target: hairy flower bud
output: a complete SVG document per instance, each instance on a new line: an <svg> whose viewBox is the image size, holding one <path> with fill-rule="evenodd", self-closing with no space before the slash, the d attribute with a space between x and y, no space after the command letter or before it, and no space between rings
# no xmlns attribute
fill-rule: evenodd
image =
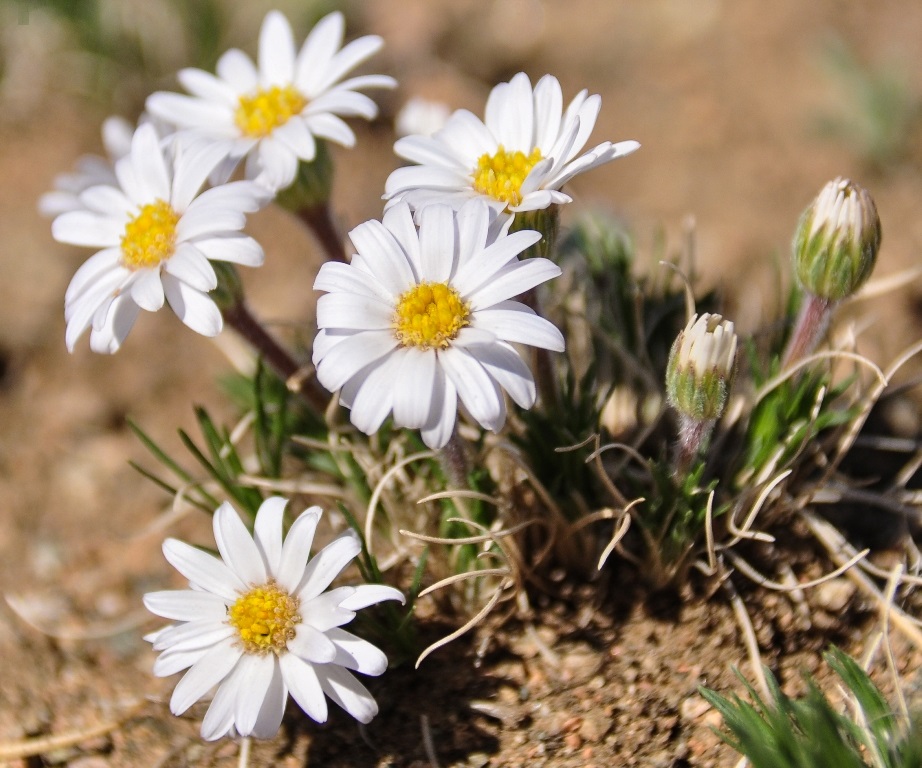
<svg viewBox="0 0 922 768"><path fill-rule="evenodd" d="M847 179L840 177L828 183L800 218L793 244L793 258L796 275L803 288L816 296L834 302L852 295L869 277L874 267L881 240L881 224L873 199L864 188Z"/></svg>
<svg viewBox="0 0 922 768"><path fill-rule="evenodd" d="M670 404L684 416L698 422L717 420L723 412L735 372L735 363L737 339L732 322L724 320L720 315L705 313L700 316L693 316L684 330L680 332L671 349L666 376L667 395Z"/></svg>

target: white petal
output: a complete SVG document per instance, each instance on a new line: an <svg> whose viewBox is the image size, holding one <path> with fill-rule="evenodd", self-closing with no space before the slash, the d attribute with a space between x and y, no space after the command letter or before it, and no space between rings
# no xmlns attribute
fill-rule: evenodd
<svg viewBox="0 0 922 768"><path fill-rule="evenodd" d="M167 169L156 131L150 124L143 124L137 130L133 138L130 155L119 162L123 162L129 158L136 175L136 180L144 190L143 198L145 202L152 202L156 200L168 201L170 197L170 175Z"/></svg>
<svg viewBox="0 0 922 768"><path fill-rule="evenodd" d="M474 313L515 296L522 294L539 284L558 276L561 272L559 267L549 260L541 258L532 258L525 261L511 263L495 275L490 283L482 287L475 293L467 297Z"/></svg>
<svg viewBox="0 0 922 768"><path fill-rule="evenodd" d="M233 111L226 105L180 94L165 92L157 92L149 96L146 101L146 110L159 119L183 128L200 128L204 134L214 137L232 137L240 133L233 120ZM123 189L130 192L122 183ZM118 174L121 182L122 175Z"/></svg>
<svg viewBox="0 0 922 768"><path fill-rule="evenodd" d="M304 574L305 567L317 525L321 516L320 507L312 507L301 514L292 525L284 541L278 570L275 575L278 583L290 593L294 592L298 586Z"/></svg>
<svg viewBox="0 0 922 768"><path fill-rule="evenodd" d="M557 139L562 115L562 94L559 82L556 78L550 75L545 75L537 83L534 90L535 114L535 146L541 150L542 155L546 157Z"/></svg>
<svg viewBox="0 0 922 768"><path fill-rule="evenodd" d="M377 704L367 689L350 673L341 667L331 664L318 668L317 672L322 689L330 698L361 723L369 723L378 712Z"/></svg>
<svg viewBox="0 0 922 768"><path fill-rule="evenodd" d="M308 563L297 590L300 600L310 600L318 595L327 588L332 581L361 550L361 545L356 534L350 530L333 541L317 553Z"/></svg>
<svg viewBox="0 0 922 768"><path fill-rule="evenodd" d="M171 648L165 650L156 658L152 670L153 674L158 677L167 677L189 668L207 653L207 649L177 650Z"/></svg>
<svg viewBox="0 0 922 768"><path fill-rule="evenodd" d="M385 196L390 197L402 191L424 188L452 191L462 189L472 189L470 176L450 168L427 166L410 166L396 169L388 177L385 183Z"/></svg>
<svg viewBox="0 0 922 768"><path fill-rule="evenodd" d="M393 303L396 298L369 274L349 264L331 261L323 264L320 269L313 285L314 290L330 292L345 292L362 295Z"/></svg>
<svg viewBox="0 0 922 768"><path fill-rule="evenodd" d="M94 212L116 218L124 217L126 221L131 216L134 206L121 190L111 185L100 185L87 188L79 195L79 200L82 205Z"/></svg>
<svg viewBox="0 0 922 768"><path fill-rule="evenodd" d="M292 697L306 714L318 723L326 722L328 714L327 703L316 672L313 666L305 662L295 655L289 653L278 657L282 675Z"/></svg>
<svg viewBox="0 0 922 768"><path fill-rule="evenodd" d="M405 605L405 596L401 591L389 586L378 584L365 584L354 587L354 592L340 603L338 607L351 611L357 611L363 608L388 600L396 600Z"/></svg>
<svg viewBox="0 0 922 768"><path fill-rule="evenodd" d="M288 85L293 83L295 54L292 29L286 17L278 11L270 11L266 16L261 27L259 39L259 56L258 56L260 83L263 87L274 85Z"/></svg>
<svg viewBox="0 0 922 768"><path fill-rule="evenodd" d="M119 246L125 231L127 219L123 220L115 217L103 216L85 211L71 211L58 216L52 223L52 236L59 242L80 246L99 247L108 247Z"/></svg>
<svg viewBox="0 0 922 768"><path fill-rule="evenodd" d="M218 284L216 273L206 257L196 247L189 243L183 243L178 247L176 252L163 266L164 271L199 291L207 292L215 289Z"/></svg>
<svg viewBox="0 0 922 768"><path fill-rule="evenodd" d="M65 335L65 340L68 350L72 351L77 339L85 332L100 309L104 307L111 307L114 294L118 292L119 286L124 280L122 270L118 269L113 269L94 282L76 298L65 305L65 317L67 324Z"/></svg>
<svg viewBox="0 0 922 768"><path fill-rule="evenodd" d="M273 670L278 664L277 659L272 653L265 656L246 654L239 660L240 691L242 695L236 696L234 720L236 730L242 736L248 736L252 734L273 681Z"/></svg>
<svg viewBox="0 0 922 768"><path fill-rule="evenodd" d="M97 252L81 265L75 273L69 284L65 293L65 302L70 302L74 300L87 288L112 270L120 268L121 254L120 248L111 247Z"/></svg>
<svg viewBox="0 0 922 768"><path fill-rule="evenodd" d="M201 729L201 735L205 740L213 741L234 732L234 715L238 698L247 694L241 689L239 667L235 667L224 681L219 686L202 722Z"/></svg>
<svg viewBox="0 0 922 768"><path fill-rule="evenodd" d="M497 138L481 120L467 110L458 110L452 114L442 129L436 133L435 137L454 152L463 166L472 172L479 157L485 154L493 155L497 151L499 142Z"/></svg>
<svg viewBox="0 0 922 768"><path fill-rule="evenodd" d="M348 234L359 254L365 258L365 263L372 269L374 274L392 295L398 296L418 281L404 250L391 231L379 222L372 220L358 226Z"/></svg>
<svg viewBox="0 0 922 768"><path fill-rule="evenodd" d="M273 190L284 189L291 185L297 175L298 163L298 157L290 148L270 135L259 143L257 155L258 161L256 166L247 165L247 178L255 178L261 183ZM258 168L258 176L252 176L253 168Z"/></svg>
<svg viewBox="0 0 922 768"><path fill-rule="evenodd" d="M163 545L163 552L168 562L195 586L219 596L230 602L235 601L239 594L246 591L246 585L220 560L184 542L174 539L167 539Z"/></svg>
<svg viewBox="0 0 922 768"><path fill-rule="evenodd" d="M310 97L329 88L351 70L380 50L383 45L383 40L378 35L367 35L350 42L334 55L325 69L323 76L314 86L315 90L306 94Z"/></svg>
<svg viewBox="0 0 922 768"><path fill-rule="evenodd" d="M530 81L526 73L517 73L509 83L496 86L488 97L485 114L485 124L500 143L508 151L520 150L529 155L534 147L534 99Z"/></svg>
<svg viewBox="0 0 922 768"><path fill-rule="evenodd" d="M287 647L290 652L295 654L306 662L317 664L325 664L333 661L336 655L336 647L324 632L319 631L309 624L302 623L296 627L295 637L288 641Z"/></svg>
<svg viewBox="0 0 922 768"><path fill-rule="evenodd" d="M235 109L239 104L238 94L233 87L224 80L216 77L210 73L196 68L183 68L177 74L177 78L181 85L192 95L206 100L224 103Z"/></svg>
<svg viewBox="0 0 922 768"><path fill-rule="evenodd" d="M265 255L262 247L251 237L235 233L194 239L194 246L210 260L223 261L251 267L259 267L264 263Z"/></svg>
<svg viewBox="0 0 922 768"><path fill-rule="evenodd" d="M230 153L232 146L231 141L219 140L195 142L180 150L175 165L176 169L171 192L171 202L173 209L181 214L185 213L203 185L218 165L224 161Z"/></svg>
<svg viewBox="0 0 922 768"><path fill-rule="evenodd" d="M210 593L196 590L165 590L144 594L143 599L145 607L154 614L171 620L184 621L190 621L202 618L220 620L226 615L226 602L218 596Z"/></svg>
<svg viewBox="0 0 922 768"><path fill-rule="evenodd" d="M456 387L459 397L473 418L484 427L497 432L504 422L505 414L503 399L496 383L486 372L473 356L465 350L453 347L440 352L439 359L448 377Z"/></svg>
<svg viewBox="0 0 922 768"><path fill-rule="evenodd" d="M257 513L254 525L254 541L261 554L270 575L275 576L280 568L283 539L284 512L289 500L285 498L274 496L263 501Z"/></svg>
<svg viewBox="0 0 922 768"><path fill-rule="evenodd" d="M90 344L92 351L103 354L114 354L120 348L133 326L139 313L140 309L128 295L121 295L113 300L108 312L103 327L91 331Z"/></svg>
<svg viewBox="0 0 922 768"><path fill-rule="evenodd" d="M335 115L328 113L318 113L305 116L305 123L309 129L315 136L328 139L345 147L351 147L355 145L355 134L344 121Z"/></svg>
<svg viewBox="0 0 922 768"><path fill-rule="evenodd" d="M238 210L227 208L218 208L214 206L199 206L186 211L178 222L176 230L177 238L179 242L187 241L198 237L243 229L246 222L245 214Z"/></svg>
<svg viewBox="0 0 922 768"><path fill-rule="evenodd" d="M213 337L222 331L223 321L221 313L214 301L205 294L190 287L168 274L164 274L162 278L166 297L172 309L185 325L195 331L207 337Z"/></svg>
<svg viewBox="0 0 922 768"><path fill-rule="evenodd" d="M236 636L235 630L223 618L219 620L211 619L200 619L171 626L159 633L153 645L153 650L158 651L168 649L182 651L211 648L229 638Z"/></svg>
<svg viewBox="0 0 922 768"><path fill-rule="evenodd" d="M466 252L470 254L459 266L452 283L464 298L472 296L481 286L490 284L497 273L529 247L541 240L541 234L532 230L520 230L498 239L493 243L480 251Z"/></svg>
<svg viewBox="0 0 922 768"><path fill-rule="evenodd" d="M376 298L363 295L339 292L325 294L317 300L317 325L321 328L352 330L385 331L392 328L395 309L393 305Z"/></svg>
<svg viewBox="0 0 922 768"><path fill-rule="evenodd" d="M510 395L514 402L522 408L528 409L533 406L536 399L536 386L529 368L510 344L498 343L478 350L477 359L493 379Z"/></svg>
<svg viewBox="0 0 922 768"><path fill-rule="evenodd" d="M361 371L342 388L341 400L351 408L350 419L357 428L367 434L371 434L378 430L392 408L393 398L393 385L403 351L398 349L368 368Z"/></svg>
<svg viewBox="0 0 922 768"><path fill-rule="evenodd" d="M130 293L132 299L140 308L153 312L158 311L164 304L164 292L159 269L143 269L136 272L136 278L132 283Z"/></svg>
<svg viewBox="0 0 922 768"><path fill-rule="evenodd" d="M440 449L447 443L454 431L457 412L457 390L440 365L437 374L429 419L421 431L422 438L427 446L432 449Z"/></svg>
<svg viewBox="0 0 922 768"><path fill-rule="evenodd" d="M316 154L316 143L305 122L297 118L293 118L273 132L273 138L285 144L301 161L312 161Z"/></svg>
<svg viewBox="0 0 922 768"><path fill-rule="evenodd" d="M376 103L366 95L351 91L337 88L322 95L310 102L302 114L305 118L322 113L329 113L341 116L354 117L361 117L371 120L377 115L378 109Z"/></svg>
<svg viewBox="0 0 922 768"><path fill-rule="evenodd" d="M516 213L543 209L547 208L553 204L566 204L572 202L572 198L565 194L555 190L548 190L542 189L524 195L522 202L517 206L510 208L510 210Z"/></svg>
<svg viewBox="0 0 922 768"><path fill-rule="evenodd" d="M421 350L417 348L408 348L402 358L400 368L396 375L393 398L393 414L395 423L400 426L412 429L420 429L429 418L434 390L437 363L435 351L429 350Z"/></svg>
<svg viewBox="0 0 922 768"><path fill-rule="evenodd" d="M301 607L302 620L306 624L321 632L347 624L355 618L355 610L346 609L342 606L357 592L357 587L343 586L322 593L311 600L302 602Z"/></svg>
<svg viewBox="0 0 922 768"><path fill-rule="evenodd" d="M213 528L215 540L219 551L225 563L238 577L241 581L249 586L264 584L269 576L257 546L236 510L230 503L224 502L213 515Z"/></svg>
<svg viewBox="0 0 922 768"><path fill-rule="evenodd" d="M433 205L425 208L419 213L420 222L419 235L421 262L420 280L443 283L448 280L453 271L455 252L455 223L451 207L442 205Z"/></svg>
<svg viewBox="0 0 922 768"><path fill-rule="evenodd" d="M382 224L392 235L404 253L411 267L413 274L417 275L421 274L421 260L419 236L410 207L404 203L396 203L386 210L382 219Z"/></svg>
<svg viewBox="0 0 922 768"><path fill-rule="evenodd" d="M491 331L499 338L508 342L519 343L559 352L564 350L564 339L559 330L550 322L534 313L530 308L517 302L506 301L487 309L478 311L474 316L473 326Z"/></svg>
<svg viewBox="0 0 922 768"><path fill-rule="evenodd" d="M176 686L170 699L170 710L175 715L181 715L193 704L200 699L228 675L241 658L242 650L237 647L233 638L228 638L212 648L193 665Z"/></svg>
<svg viewBox="0 0 922 768"><path fill-rule="evenodd" d="M318 378L325 388L332 392L339 390L345 383L367 365L371 364L388 354L397 346L398 342L391 330L358 333L345 339L327 352L326 356L321 359L315 357Z"/></svg>
<svg viewBox="0 0 922 768"><path fill-rule="evenodd" d="M442 142L432 137L416 135L412 135L399 139L394 145L394 153L400 157L418 164L443 167L465 175L469 174L471 169L463 164L456 155Z"/></svg>
<svg viewBox="0 0 922 768"><path fill-rule="evenodd" d="M386 655L374 645L342 629L334 628L327 633L328 638L335 644L336 654L333 663L346 668L368 675L377 676L381 674L387 669L388 663Z"/></svg>
<svg viewBox="0 0 922 768"><path fill-rule="evenodd" d="M258 84L258 78L257 71L250 57L239 49L230 49L221 56L217 62L216 69L218 76L229 83L238 94L246 94L256 89Z"/></svg>
<svg viewBox="0 0 922 768"><path fill-rule="evenodd" d="M309 34L297 56L295 67L294 81L300 91L309 97L317 94L330 62L342 43L345 24L343 14L334 11L318 21Z"/></svg>
<svg viewBox="0 0 922 768"><path fill-rule="evenodd" d="M278 732L283 718L288 695L288 691L282 675L280 664L276 662L272 664L272 674L267 692L264 701L252 730L252 735L257 738L264 739L273 738Z"/></svg>

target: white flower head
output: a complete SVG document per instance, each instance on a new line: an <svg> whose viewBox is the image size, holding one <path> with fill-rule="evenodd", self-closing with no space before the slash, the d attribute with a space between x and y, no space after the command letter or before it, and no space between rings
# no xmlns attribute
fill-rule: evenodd
<svg viewBox="0 0 922 768"><path fill-rule="evenodd" d="M417 134L424 136L431 136L443 127L450 116L450 109L444 102L428 100L420 97L413 97L402 106L395 119L395 132L402 137Z"/></svg>
<svg viewBox="0 0 922 768"><path fill-rule="evenodd" d="M214 336L222 330L222 314L208 293L218 285L210 259L250 266L261 266L264 256L261 246L240 231L245 225L245 213L257 210L267 201L266 189L253 182L235 182L197 193L222 157L220 148L199 142L164 147L152 125L141 125L133 135L130 151L115 164L116 185L93 186L79 195L80 209L63 213L52 223L52 234L58 242L101 248L76 271L65 294L66 346L71 352L82 333L92 327L90 342L92 350L110 354L118 350L136 320L139 310L158 311L166 300L184 324L203 335Z"/></svg>
<svg viewBox="0 0 922 768"><path fill-rule="evenodd" d="M488 96L484 122L465 109L454 112L443 128L431 136L408 136L397 140L394 149L397 155L418 165L396 169L387 179L385 196L390 206L401 199L417 209L434 202L442 202L457 207L471 197L481 197L496 209L515 213L546 208L553 204L569 203L572 199L560 189L576 175L633 152L640 146L637 141L605 142L580 155L593 129L601 104L601 98L584 90L563 111L561 86L551 74L543 76L533 88L526 73L518 73L510 82L497 85Z"/></svg>
<svg viewBox="0 0 922 768"><path fill-rule="evenodd" d="M341 80L348 72L377 52L384 44L379 36L362 36L343 47L344 17L337 11L319 20L297 53L290 23L280 11L269 11L262 25L259 38L258 66L238 48L227 51L217 62L217 76L191 67L178 72L178 79L191 96L162 92L152 94L147 101L147 110L182 129L224 144L228 154L228 172L246 155L246 177L259 180L273 190L283 189L294 181L299 161L313 161L316 151L315 138L326 139L350 147L355 144L355 135L341 117L375 118L377 111L376 103L357 90L368 88L392 88L397 84L390 76L368 75Z"/></svg>
<svg viewBox="0 0 922 768"><path fill-rule="evenodd" d="M65 212L82 209L78 196L89 187L102 185L117 186L117 181L114 169L114 163L129 152L134 128L126 119L116 116L111 116L102 123L102 139L106 157L95 155L84 155L77 160L74 171L57 175L53 181L54 190L41 196L38 204L39 212L44 216L53 217Z"/></svg>
<svg viewBox="0 0 922 768"><path fill-rule="evenodd" d="M148 593L143 597L147 609L159 616L178 622L146 637L160 654L154 665L154 674L162 677L188 670L176 685L169 708L177 716L218 686L200 729L204 739L213 740L232 734L270 739L278 732L289 692L307 715L319 723L327 720L327 696L362 723L368 723L378 711L372 695L348 670L379 676L387 667L387 658L377 647L342 629L360 609L387 600L405 601L400 591L384 585L345 586L327 590L332 581L362 549L358 537L351 531L330 543L310 559L308 555L322 510L314 506L297 517L283 541L284 498L272 497L259 506L252 537L233 507L225 502L214 514L213 526L220 559L184 542L169 538L162 547L167 560L190 582L190 589Z"/></svg>
<svg viewBox="0 0 922 768"><path fill-rule="evenodd" d="M483 201L473 200L456 211L445 205L431 205L421 211L417 230L409 206L401 202L386 211L382 222L368 221L349 233L356 250L350 265L330 262L323 264L313 287L328 293L317 300L318 333L312 353L319 381L330 391L340 390L340 401L351 409L351 422L368 435L376 431L392 411L395 425L421 430L424 442L433 449L444 446L454 430L458 399L482 427L497 431L503 426L506 413L503 390L522 408L532 407L537 395L532 375L512 344L519 343L562 352L564 339L552 324L513 298L560 274L560 269L546 258L516 259L519 254L540 239L540 233L528 230L508 234L510 217L497 217Z"/></svg>

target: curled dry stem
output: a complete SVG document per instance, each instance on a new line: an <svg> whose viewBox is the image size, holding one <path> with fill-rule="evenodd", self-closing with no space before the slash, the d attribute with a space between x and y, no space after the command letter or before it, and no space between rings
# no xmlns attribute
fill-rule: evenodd
<svg viewBox="0 0 922 768"><path fill-rule="evenodd" d="M918 648L922 648L922 629L902 610L888 601L867 575L857 568L851 568L845 573L866 596L870 598L882 611L886 611L891 625ZM856 554L854 549L844 537L833 525L807 510L801 510L800 516L817 539L826 549L833 562L842 565Z"/></svg>
<svg viewBox="0 0 922 768"><path fill-rule="evenodd" d="M840 576L856 565L868 555L870 549L865 549L854 554L849 560L823 576L806 582L798 582L791 584L786 584L769 579L758 571L744 559L731 551L726 551L726 555L731 561L735 569L754 582L773 591L784 592L796 592L821 585Z"/></svg>

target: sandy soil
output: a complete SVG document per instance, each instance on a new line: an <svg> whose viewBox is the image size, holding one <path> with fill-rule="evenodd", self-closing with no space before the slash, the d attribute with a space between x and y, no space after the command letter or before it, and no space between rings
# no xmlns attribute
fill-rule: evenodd
<svg viewBox="0 0 922 768"><path fill-rule="evenodd" d="M669 252L680 249L685 219L695 216L699 265L706 283L721 286L742 329L755 328L775 295L774 263L785 262L798 213L829 178L848 174L871 188L885 227L878 275L887 277L917 264L922 232L922 140L917 123L904 155L883 169L871 168L856 142L822 136L817 127L823 117L861 118L848 90L822 67L822 50L832 36L845 41L863 65L898 65L917 101L922 95L914 74L922 70L922 5L903 0L778 2L541 0L370 1L353 6L364 30L384 35L388 48L377 62L401 81L401 91L383 98L385 118L370 127L358 126L359 146L338 152L335 203L343 231L380 213L379 191L395 163L389 120L403 100L416 93L480 112L489 86L523 68L535 77L550 71L561 79L566 98L584 87L603 96L596 140L636 138L644 145L637 154L581 178L572 186L579 203L614 210L628 221L650 265L658 231L666 231ZM165 707L172 683L149 676L153 656L140 634L156 625L139 605L142 592L178 583L159 553L164 496L126 465L145 454L123 423L128 414L169 447L177 447L176 427L191 427L193 402L230 415L215 379L228 368L222 347L188 333L168 312L142 318L123 350L112 359L93 356L83 343L72 356L63 347L62 291L86 253L55 244L34 202L82 151L99 151L97 128L105 113L52 87L28 110L0 117L0 573L0 591L32 618L32 627L0 601L0 763L6 744L78 730L86 734L12 766L229 766L237 763L238 746L230 741L207 746L196 737L201 708L178 720ZM509 621L436 653L416 673L409 664L372 683L383 712L366 730L339 713L322 729L305 720L293 705L277 739L254 747L250 765L423 766L434 764L424 740L441 766L730 766L736 758L710 731L719 721L695 691L698 684L733 690L732 665L747 665L733 612L719 595L656 609L624 567L608 582L563 585L555 594L535 596L535 626ZM798 669L815 670L818 651L834 640L859 653L873 625L866 606L848 593L842 611L816 603L814 627L799 630L790 603L755 590L746 596L764 655L796 690ZM309 322L314 301L310 287L320 254L306 233L282 213L267 211L254 217L251 230L270 254L266 268L245 275L252 304L264 317ZM870 324L863 350L881 364L918 335L918 285L859 308ZM919 655L895 639L901 672L909 678L918 667ZM173 535L206 537L207 521L192 518L170 528ZM446 628L424 625L434 638Z"/></svg>

